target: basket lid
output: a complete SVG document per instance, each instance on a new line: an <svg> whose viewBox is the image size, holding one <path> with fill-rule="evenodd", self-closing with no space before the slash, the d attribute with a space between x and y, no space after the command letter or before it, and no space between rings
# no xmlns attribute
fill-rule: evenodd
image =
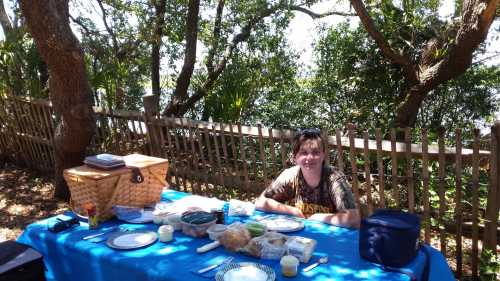
<svg viewBox="0 0 500 281"><path fill-rule="evenodd" d="M131 169L127 167L133 167L141 169L156 165L168 163L168 159L159 158L145 155L137 154L131 154L123 157L126 166L117 169L109 170L98 169L84 165L64 170L64 174L72 174L70 175L85 177L93 180L97 180L118 175L131 172Z"/></svg>

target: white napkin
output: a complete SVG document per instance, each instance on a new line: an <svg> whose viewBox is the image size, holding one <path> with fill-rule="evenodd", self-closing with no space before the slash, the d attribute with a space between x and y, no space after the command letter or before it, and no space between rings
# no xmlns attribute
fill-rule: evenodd
<svg viewBox="0 0 500 281"><path fill-rule="evenodd" d="M160 210L164 211L168 213L182 213L190 209L199 209L203 211L209 212L213 209L223 209L225 202L216 198L209 198L196 195L191 195L193 196L188 196L171 203L165 203L157 204L155 208L156 210Z"/></svg>
<svg viewBox="0 0 500 281"><path fill-rule="evenodd" d="M229 200L229 206L228 215L231 216L252 216L255 210L255 206L253 203L249 202L242 201L234 199Z"/></svg>

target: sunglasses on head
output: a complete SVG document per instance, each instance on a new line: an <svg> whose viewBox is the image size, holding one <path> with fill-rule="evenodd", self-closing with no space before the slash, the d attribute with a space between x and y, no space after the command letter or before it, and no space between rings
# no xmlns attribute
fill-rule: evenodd
<svg viewBox="0 0 500 281"><path fill-rule="evenodd" d="M321 134L321 133L320 129L314 128L311 128L307 129L303 129L299 131L298 131L297 135L299 136L312 137L320 136Z"/></svg>

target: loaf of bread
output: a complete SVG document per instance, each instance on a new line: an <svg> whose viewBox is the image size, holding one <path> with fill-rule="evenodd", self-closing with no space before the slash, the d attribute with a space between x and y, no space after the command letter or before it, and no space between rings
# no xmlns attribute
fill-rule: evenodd
<svg viewBox="0 0 500 281"><path fill-rule="evenodd" d="M237 251L247 245L251 238L250 233L244 225L231 226L226 230L219 236L219 241L227 250L232 251Z"/></svg>
<svg viewBox="0 0 500 281"><path fill-rule="evenodd" d="M273 232L267 232L261 236L252 238L246 246L246 247L241 250L244 253L255 257L267 259L280 259L283 254L285 253L286 249L287 236L279 233Z"/></svg>

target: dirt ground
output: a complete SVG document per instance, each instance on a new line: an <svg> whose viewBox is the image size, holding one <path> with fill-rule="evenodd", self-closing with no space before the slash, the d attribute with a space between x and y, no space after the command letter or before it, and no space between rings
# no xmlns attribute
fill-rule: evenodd
<svg viewBox="0 0 500 281"><path fill-rule="evenodd" d="M68 206L65 202L56 200L52 198L54 186L50 178L44 175L35 173L30 170L16 167L6 163L3 168L0 168L0 242L11 239L16 239L27 225L35 221L64 212Z"/></svg>

